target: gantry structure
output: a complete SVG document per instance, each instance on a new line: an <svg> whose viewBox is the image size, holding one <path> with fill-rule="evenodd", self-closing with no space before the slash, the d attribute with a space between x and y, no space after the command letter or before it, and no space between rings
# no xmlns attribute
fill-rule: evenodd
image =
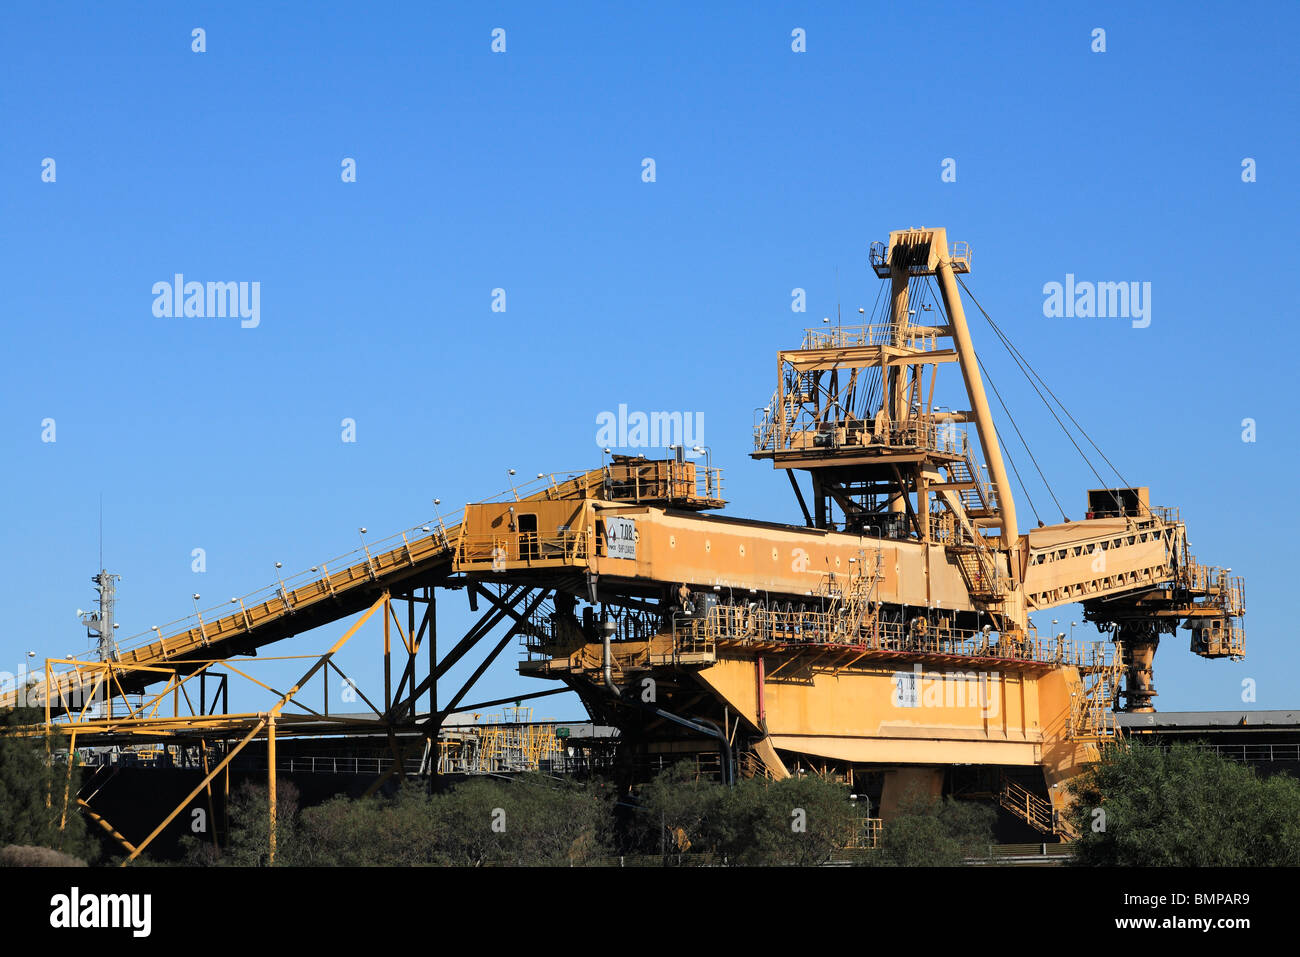
<svg viewBox="0 0 1300 957"><path fill-rule="evenodd" d="M808 329L797 347L778 351L775 390L755 419L753 456L788 475L803 521L795 524L727 516L719 469L687 458L679 447L663 458L615 455L597 469L556 475L467 506L457 524L432 522L312 571L89 661L47 661L44 675L0 698L0 707L24 698L44 709L36 734L58 726L71 745L170 740L212 751L206 775L187 802L209 798L233 756L251 741L265 742L272 769L277 735L386 735L401 773L401 743L415 729L435 743L449 715L573 690L596 722L620 728L620 750L658 755L717 751L722 776L877 772L883 780L881 810L886 820L910 789L937 795L950 767L975 765L999 776L1001 804L1041 831L1065 835L1066 781L1098 757L1099 744L1116 736L1115 711L1154 709L1153 656L1162 637L1185 625L1196 655L1239 659L1244 653L1242 581L1194 559L1177 510L1151 506L1147 488L1126 485L1088 490L1080 518L1021 530L1002 445L962 302L971 250L930 228L899 230L871 248L870 261L888 296L866 324ZM226 684L247 677L265 645L359 615L287 692L259 683L272 699L263 710L230 713ZM366 695L340 671L334 656L377 613L382 621L383 691ZM522 644L521 675L558 684L547 690L466 705L475 683L513 641ZM1077 642L1066 633L1038 634L1030 615L1075 602L1112 642ZM479 618L455 641L438 643L437 594L461 591ZM327 696L335 671L374 713L339 715ZM952 365L960 377L959 405L937 405L936 381ZM474 652L482 661L456 691L444 695L446 672ZM304 703L317 675L324 701Z"/></svg>

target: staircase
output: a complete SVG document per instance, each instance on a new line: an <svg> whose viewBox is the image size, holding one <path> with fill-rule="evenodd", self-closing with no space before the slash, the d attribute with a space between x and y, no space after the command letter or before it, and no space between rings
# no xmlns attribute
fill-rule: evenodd
<svg viewBox="0 0 1300 957"><path fill-rule="evenodd" d="M953 529L956 533L948 545L948 551L957 562L972 598L979 601L995 602L1003 598L1009 588L1009 583L1000 571L995 556L972 519L995 514L992 489L978 479L974 464L968 454L962 459L947 463L948 481L939 487L959 527Z"/></svg>
<svg viewBox="0 0 1300 957"><path fill-rule="evenodd" d="M1071 715L1068 735L1072 741L1097 743L1118 739L1119 733L1113 708L1123 672L1122 651L1117 642L1112 656L1101 663L1081 669L1081 674L1069 678Z"/></svg>
<svg viewBox="0 0 1300 957"><path fill-rule="evenodd" d="M947 550L957 561L971 597L976 600L991 602L1001 600L1009 589L1009 583L998 567L993 553L984 542L983 537L976 532L971 540L950 544Z"/></svg>
<svg viewBox="0 0 1300 957"><path fill-rule="evenodd" d="M998 795L999 804L1015 816L1040 832L1070 840L1076 839L1077 835L1053 807L1050 802L1013 781L1003 776L1001 780L1001 789Z"/></svg>
<svg viewBox="0 0 1300 957"><path fill-rule="evenodd" d="M964 508L975 517L982 517L993 514L996 508L991 487L982 481L968 452L964 458L948 463L949 481L955 484L969 484L973 487L960 489L958 496Z"/></svg>
<svg viewBox="0 0 1300 957"><path fill-rule="evenodd" d="M759 756L752 752L746 751L741 754L738 763L739 776L744 779L759 778L766 780L775 780L767 765Z"/></svg>

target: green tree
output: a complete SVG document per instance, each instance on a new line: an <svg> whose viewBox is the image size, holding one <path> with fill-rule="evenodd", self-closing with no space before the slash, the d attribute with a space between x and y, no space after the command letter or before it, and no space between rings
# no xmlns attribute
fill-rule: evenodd
<svg viewBox="0 0 1300 957"><path fill-rule="evenodd" d="M219 854L213 847L211 837L187 835L180 840L185 862L193 865L266 866L270 858L269 793L265 785L245 782L231 793L228 806L229 830L227 845ZM302 850L299 836L298 789L289 779L277 775L276 865L291 865L298 863Z"/></svg>
<svg viewBox="0 0 1300 957"><path fill-rule="evenodd" d="M860 822L844 786L811 775L774 782L756 778L739 781L733 788L698 779L688 763L680 763L662 772L641 791L640 837L643 850L663 853L666 863L723 863L740 866L813 865L824 863L849 842Z"/></svg>
<svg viewBox="0 0 1300 957"><path fill-rule="evenodd" d="M508 813L506 824L508 843L515 863L536 866L571 866L589 864L607 854L612 832L612 790L599 781L579 783L568 780L557 781L538 774L527 774L513 780L506 790Z"/></svg>
<svg viewBox="0 0 1300 957"><path fill-rule="evenodd" d="M355 799L339 797L296 814L296 793L286 781L279 784L278 864L316 866L474 866L497 865L558 866L590 864L607 854L612 824L610 792L598 783L586 785L526 775L509 782L475 778L431 797L419 786L400 787L394 795ZM232 796L230 848L215 862L211 847L189 842L190 861L255 866L267 861L266 790L247 784Z"/></svg>
<svg viewBox="0 0 1300 957"><path fill-rule="evenodd" d="M607 852L612 828L611 792L597 783L558 782L533 773L507 782L484 779L469 780L432 799L433 828L439 839L434 863L464 866L499 864L530 866L562 866L591 864Z"/></svg>
<svg viewBox="0 0 1300 957"><path fill-rule="evenodd" d="M0 712L0 846L14 845L50 848L89 861L98 857L98 844L87 832L85 821L77 809L76 800L81 781L81 770L76 764L75 752L61 760L57 753L67 745L57 731L48 740L48 754L56 756L54 761L47 759L47 738L42 735L18 737L15 732L21 727L37 725L43 720L43 714L33 709L12 709ZM65 792L67 796L65 817Z"/></svg>
<svg viewBox="0 0 1300 957"><path fill-rule="evenodd" d="M863 862L871 865L915 867L960 865L965 858L984 855L993 837L994 811L987 806L951 798L939 799L911 792L903 798L895 815L883 824L879 848Z"/></svg>
<svg viewBox="0 0 1300 957"><path fill-rule="evenodd" d="M1206 748L1180 742L1169 746L1132 742L1105 748L1099 761L1068 785L1074 802L1068 816L1080 835L1073 860L1078 865L1127 866L1223 866L1300 865L1300 784L1285 774L1262 780L1253 769L1223 758Z"/></svg>
<svg viewBox="0 0 1300 957"><path fill-rule="evenodd" d="M426 865L437 861L438 841L430 799L418 787L403 787L391 798L377 796L355 800L339 797L303 811L300 817L296 863L319 866L407 866Z"/></svg>
<svg viewBox="0 0 1300 957"><path fill-rule="evenodd" d="M807 775L774 782L756 778L741 781L725 792L718 821L717 845L728 863L744 866L814 866L828 862L834 853L847 845L860 825L857 809L851 804L846 786L812 775Z"/></svg>
<svg viewBox="0 0 1300 957"><path fill-rule="evenodd" d="M635 839L645 852L662 854L665 863L680 864L709 861L716 851L715 838L725 789L713 781L701 780L690 762L682 761L663 770L648 784L641 788L638 814L634 823Z"/></svg>

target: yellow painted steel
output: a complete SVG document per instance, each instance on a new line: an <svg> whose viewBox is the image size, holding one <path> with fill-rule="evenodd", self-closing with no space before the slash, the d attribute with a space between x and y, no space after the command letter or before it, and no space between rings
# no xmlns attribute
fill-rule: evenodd
<svg viewBox="0 0 1300 957"><path fill-rule="evenodd" d="M1131 706L1151 707L1151 660L1158 638L1184 620L1194 625L1193 650L1207 657L1241 657L1245 586L1222 570L1200 565L1188 552L1185 527L1176 511L1150 507L1146 488L1090 491L1088 518L1021 532L956 279L971 268L969 247L948 243L944 229L897 230L872 255L872 266L892 286L888 325L808 330L800 348L778 351L778 387L755 432L755 456L782 470L809 472L815 497L804 527L705 514L724 505L720 470L688 461L616 455L602 467L560 477L551 475L466 507L459 524L430 523L234 603L234 607L163 630L109 662L47 662L44 681L0 695L0 708L18 703L20 690L45 710L44 728L64 724L83 742L163 739L179 733L243 736L235 751L263 734L270 752L271 854L275 855L275 739L332 728L391 733L397 699L416 686L414 618L404 631L388 596L418 586L491 587L520 596L539 589L659 615L649 630L619 633L607 649L567 611L524 618L504 603L527 643L523 674L559 680L619 708L617 685L648 677L678 692L693 715L719 717L749 772L784 778L790 759L884 769L891 807L905 786L932 787L947 765L1042 769L1047 798L1004 787L1003 805L1034 826L1059 831L1065 781L1097 756L1098 743L1115 737L1113 713L1120 674L1127 670ZM214 715L181 712L197 677L223 671L258 683L237 655L298 631L364 611L360 620L268 711ZM385 694L373 720L283 711L375 611L383 609ZM1029 613L1075 602L1098 609L1102 599L1150 629L1116 633L1110 654L1035 632ZM941 325L916 324L910 315L908 283L917 276L937 277L947 321ZM858 419L839 402L868 370L887 384L879 410ZM959 365L970 408L946 410L933 404L937 369ZM506 750L539 754L557 745L553 739L518 741L488 728L481 734L487 765ZM390 677L393 624L410 663L395 692ZM990 475L984 478L961 425L974 424ZM466 744L449 742L432 763L459 761ZM232 753L205 774L202 791L228 766ZM85 693L108 706L105 714L88 714ZM704 613L685 613L688 603L715 601ZM862 504L868 496L884 496L879 514Z"/></svg>

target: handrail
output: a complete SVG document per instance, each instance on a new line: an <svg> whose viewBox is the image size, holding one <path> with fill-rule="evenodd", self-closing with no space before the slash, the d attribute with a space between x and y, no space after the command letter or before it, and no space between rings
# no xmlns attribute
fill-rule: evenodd
<svg viewBox="0 0 1300 957"><path fill-rule="evenodd" d="M571 561L586 558L588 537L592 534L587 528L544 535L538 532L515 532L478 535L461 534L455 547L456 561L461 564L520 562L558 560Z"/></svg>
<svg viewBox="0 0 1300 957"><path fill-rule="evenodd" d="M754 427L754 451L800 451L821 448L832 450L846 447L933 451L967 458L972 453L967 430L938 415L921 415L890 424L885 431L877 433L871 421L849 418L833 421L823 421L815 417L811 408L786 395L776 402ZM824 435L825 445L807 444L795 445L796 436Z"/></svg>
<svg viewBox="0 0 1300 957"><path fill-rule="evenodd" d="M741 644L816 645L845 645L868 650L904 652L1070 665L1090 669L1110 668L1115 656L1105 643L1068 639L1042 639L1032 630L1019 639L976 630L943 627L920 617L908 624L870 620L853 621L845 611L787 610L731 605L714 605L705 617L674 617L671 627L676 641L690 644L690 650L699 650L720 640Z"/></svg>
<svg viewBox="0 0 1300 957"><path fill-rule="evenodd" d="M432 544L434 553L452 549L448 532L440 519L434 519L342 554L307 570L292 575L233 599L227 604L211 606L199 612L129 636L119 644L119 654L126 654L156 643L162 638L197 630L200 616L207 616L206 624L209 629L219 620L230 616L229 604L240 606L247 613L248 604L264 604L277 598L293 603L293 596L302 588L352 569L382 567L388 558L406 556L414 545ZM362 559L338 572L330 573L327 566L354 558ZM391 542L395 547L378 553L376 548ZM409 533L419 533L419 538L414 541L407 537Z"/></svg>
<svg viewBox="0 0 1300 957"><path fill-rule="evenodd" d="M892 346L924 352L937 350L937 337L948 334L940 327L910 324L904 329L893 323L841 326L805 329L801 349L805 350L867 346Z"/></svg>

